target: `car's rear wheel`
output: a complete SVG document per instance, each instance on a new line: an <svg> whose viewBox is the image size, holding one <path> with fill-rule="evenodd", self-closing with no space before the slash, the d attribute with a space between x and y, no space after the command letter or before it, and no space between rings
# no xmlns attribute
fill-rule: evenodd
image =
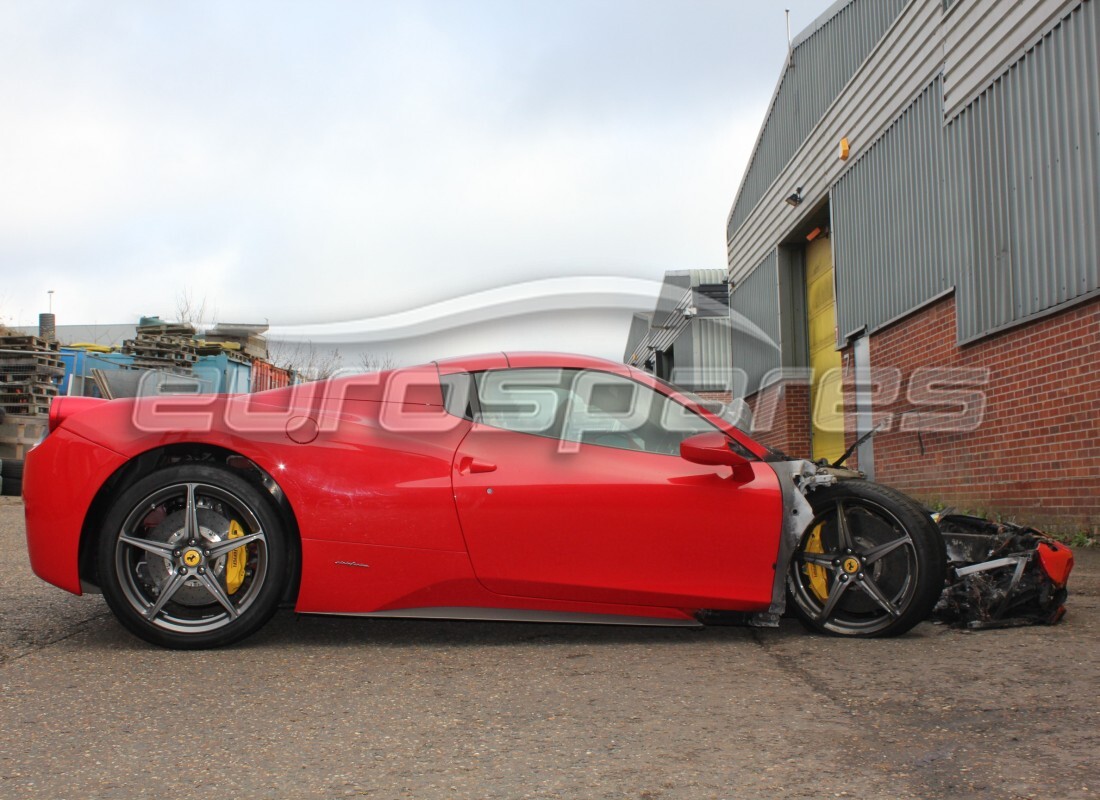
<svg viewBox="0 0 1100 800"><path fill-rule="evenodd" d="M122 493L107 514L99 541L98 564L102 591L111 610L125 627L147 641L170 648L191 649L217 647L238 641L258 630L275 612L288 574L287 544L281 519L269 495L240 475L216 466L184 463L153 473Z"/></svg>
<svg viewBox="0 0 1100 800"><path fill-rule="evenodd" d="M809 497L815 516L805 531L788 570L788 594L793 611L806 626L814 630L846 636L879 637L901 635L929 616L943 589L946 564L944 546L937 527L918 505L898 492L874 483L854 479L813 491Z"/></svg>

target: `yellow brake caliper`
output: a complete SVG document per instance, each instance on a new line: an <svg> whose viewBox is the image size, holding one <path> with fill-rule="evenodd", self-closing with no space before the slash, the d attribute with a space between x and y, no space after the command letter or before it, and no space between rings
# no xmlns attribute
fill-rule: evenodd
<svg viewBox="0 0 1100 800"><path fill-rule="evenodd" d="M230 551L227 557L225 572L227 594L232 595L238 590L244 581L247 558L247 547L243 546ZM242 527L236 520L231 520L227 538L232 539L244 537L244 531Z"/></svg>
<svg viewBox="0 0 1100 800"><path fill-rule="evenodd" d="M823 603L828 599L828 586L826 569L820 565L808 563L804 565L811 589L819 601ZM810 534L805 547L805 552L814 553L823 553L824 549L821 540L821 534L824 523L819 523Z"/></svg>

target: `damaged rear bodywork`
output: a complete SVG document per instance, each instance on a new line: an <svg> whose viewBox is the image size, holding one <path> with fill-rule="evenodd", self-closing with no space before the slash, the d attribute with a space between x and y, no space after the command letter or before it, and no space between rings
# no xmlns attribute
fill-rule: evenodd
<svg viewBox="0 0 1100 800"><path fill-rule="evenodd" d="M960 628L977 629L1039 624L1056 624L1065 613L1066 586L1074 561L1072 551L1065 545L1051 539L1035 529L1008 523L996 523L977 517L948 513L934 515L945 543L949 565L947 582L942 596L933 613L935 619Z"/></svg>
<svg viewBox="0 0 1100 800"><path fill-rule="evenodd" d="M929 588L924 615L959 628L974 629L1056 623L1064 616L1068 578L1073 566L1072 550L1032 528L953 513L929 514L902 497L919 513L902 524L903 515L893 519L902 528L931 528L925 538L946 556L946 568ZM811 590L823 604L838 586L831 578L864 579L863 574L842 575L843 554L837 547L830 556L842 556L828 565L813 532L807 533L812 521L823 519L814 509L823 502L830 503L837 494L865 494L872 487L861 472L804 460L776 459L770 461L782 488L784 523L777 559L771 606L765 611L749 615L745 621L752 626L775 627L787 611L792 569L804 569ZM860 515L851 513L848 520L855 555L883 550L870 529L860 529ZM876 568L867 560L868 579ZM844 504L855 503L859 510L857 496ZM943 556L939 556L940 570L944 568ZM868 490L860 490L857 484L866 485Z"/></svg>

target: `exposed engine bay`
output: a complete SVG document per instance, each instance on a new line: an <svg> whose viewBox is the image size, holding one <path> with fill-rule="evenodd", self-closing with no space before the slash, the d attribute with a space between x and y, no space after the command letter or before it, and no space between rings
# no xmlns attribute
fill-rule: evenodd
<svg viewBox="0 0 1100 800"><path fill-rule="evenodd" d="M1071 549L1032 528L1006 523L997 523L977 517L946 512L932 515L938 524L946 546L948 561L948 575L943 594L932 613L934 619L952 626L971 630L1041 624L1055 624L1063 617L1068 593L1066 586L1074 561Z"/></svg>

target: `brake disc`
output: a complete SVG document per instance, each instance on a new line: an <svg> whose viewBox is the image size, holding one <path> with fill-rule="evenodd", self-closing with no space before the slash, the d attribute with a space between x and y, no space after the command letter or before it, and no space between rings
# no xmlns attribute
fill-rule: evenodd
<svg viewBox="0 0 1100 800"><path fill-rule="evenodd" d="M231 525L236 525L213 509L200 507L196 510L202 543L213 544L223 541L230 536ZM186 510L179 510L166 516L163 521L150 531L146 536L149 540L182 546L186 544ZM172 597L172 602L191 607L208 605L215 601L208 590L195 578L184 583ZM148 581L156 587L164 587L173 569L172 561L149 555L146 565ZM224 588L227 557L223 556L210 565L210 570Z"/></svg>
<svg viewBox="0 0 1100 800"><path fill-rule="evenodd" d="M803 568L808 579L810 589L820 603L825 604L829 595L829 577L825 567L814 564L805 564ZM848 612L864 613L872 610L876 607L874 601L862 593L856 594L850 592L840 603ZM822 539L825 523L820 521L808 536L804 550L809 553L824 553L825 549ZM879 581L882 577L885 562L880 561L870 567L869 572L874 580ZM872 542L864 536L856 534L854 538L859 547L866 549L879 542Z"/></svg>

